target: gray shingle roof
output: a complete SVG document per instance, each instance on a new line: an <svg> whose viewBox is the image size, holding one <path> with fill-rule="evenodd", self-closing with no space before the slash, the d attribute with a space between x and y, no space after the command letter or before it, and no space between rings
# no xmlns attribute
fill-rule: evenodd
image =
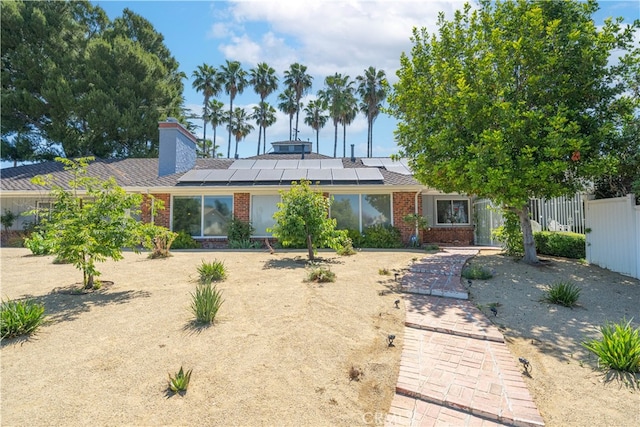
<svg viewBox="0 0 640 427"><path fill-rule="evenodd" d="M114 177L120 187L172 187L178 185L178 179L183 173L172 174L160 177L158 175L158 158L130 158L126 159L118 159L96 160L88 165L88 174L103 179ZM0 191L40 191L44 188L30 182L33 176L51 174L56 182L65 188L69 188L67 184L71 177L70 173L64 170L63 166L58 162L46 162L3 169L0 170ZM385 185L421 185L411 176L399 174L380 168ZM197 159L194 169L227 169L235 161L232 159ZM249 159L300 159L300 154L267 154L258 156L249 157ZM342 160L344 168L366 168L358 157L354 163L348 157ZM332 157L312 153L305 155L305 159L332 159Z"/></svg>

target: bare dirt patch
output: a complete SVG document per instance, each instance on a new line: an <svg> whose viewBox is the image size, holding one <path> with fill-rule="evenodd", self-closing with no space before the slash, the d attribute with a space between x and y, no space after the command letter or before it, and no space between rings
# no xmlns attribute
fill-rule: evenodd
<svg viewBox="0 0 640 427"><path fill-rule="evenodd" d="M597 371L597 359L580 345L583 340L600 337L597 328L606 322L634 318L634 327L640 326L640 281L595 266L583 265L576 261L559 258L545 257L548 261L537 267L517 262L494 251L483 251L471 261L496 271L494 278L484 281L474 281L469 291L470 297L501 330L514 357L523 357L531 363L530 377L524 378L547 426L640 426L640 375L621 377ZM546 288L555 281L573 281L581 290L577 308L570 308L542 302ZM494 317L489 307L497 303L497 313Z"/></svg>
<svg viewBox="0 0 640 427"><path fill-rule="evenodd" d="M83 275L71 265L53 265L51 257L32 257L26 249L1 248L1 281L3 298L31 297L45 305L49 321L30 339L3 340L1 351L1 413L3 425L347 425L364 425L364 420L381 419L373 414L387 412L395 389L402 345L404 309L395 307L396 296L394 277L378 275L378 268L397 269L406 268L420 252L361 252L351 257L341 257L329 252L320 252L321 262L337 274L336 283L306 283L305 251L268 253L257 251L175 252L171 258L151 260L144 254L125 253L125 260L101 264L102 280L114 282L98 291L79 294L67 292ZM189 307L197 279L197 265L215 259L224 261L230 278L218 285L226 299L213 326L194 329ZM168 374L175 374L182 367L193 370L188 392L183 396L166 397ZM396 347L387 346L387 334L396 334ZM352 379L351 368L360 370L357 380Z"/></svg>

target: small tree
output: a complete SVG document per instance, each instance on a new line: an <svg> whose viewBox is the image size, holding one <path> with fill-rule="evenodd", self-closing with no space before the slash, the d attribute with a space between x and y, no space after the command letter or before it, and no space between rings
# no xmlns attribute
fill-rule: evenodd
<svg viewBox="0 0 640 427"><path fill-rule="evenodd" d="M69 190L52 180L51 176L37 176L32 179L33 183L51 187L51 195L54 201L49 218L43 218L42 229L44 240L50 245L51 253L70 262L77 268L83 271L83 287L90 290L94 285L94 277L100 275L95 266L95 262L103 262L108 258L115 260L122 259L122 247L135 247L138 223L131 215L139 213L142 196L138 194L128 194L118 185L113 177L105 181L87 175L87 167L93 156L74 160L57 158L71 174L71 178L67 184Z"/></svg>
<svg viewBox="0 0 640 427"><path fill-rule="evenodd" d="M276 223L272 228L268 229L282 244L307 245L309 260L314 260L314 249L320 246L327 246L336 249L340 246L342 233L335 231L336 220L329 217L329 208L332 200L324 196L321 192L312 190L308 180L301 180L300 183L293 182L290 190L281 192L282 202L277 204L279 209L274 215Z"/></svg>

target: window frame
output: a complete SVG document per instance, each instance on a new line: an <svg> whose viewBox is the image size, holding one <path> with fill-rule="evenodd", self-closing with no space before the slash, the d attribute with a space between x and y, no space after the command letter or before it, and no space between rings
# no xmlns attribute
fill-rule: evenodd
<svg viewBox="0 0 640 427"><path fill-rule="evenodd" d="M229 221L234 217L234 194L180 194L171 196L171 216L170 220L171 230L174 231L175 213L175 204L176 199L195 199L199 198L199 205L200 213L199 218L200 222L199 227L199 235L189 234L194 238L198 238L202 239L209 238L224 238L228 236L226 234L218 235L208 235L204 234L205 228L205 198L230 198L231 202L230 204L231 208Z"/></svg>
<svg viewBox="0 0 640 427"><path fill-rule="evenodd" d="M392 226L394 225L393 212L393 194L388 192L382 192L350 193L344 192L346 193L331 193L330 195L335 201L336 197L341 196L357 196L358 220L358 231L362 233L365 227L363 222L363 197L370 195L383 195L389 197L389 211L390 215L388 225ZM332 215L332 207L330 207L329 214L330 218L334 218Z"/></svg>
<svg viewBox="0 0 640 427"><path fill-rule="evenodd" d="M471 211L470 213L471 206L470 199L466 197L435 197L433 205L434 213L435 225L438 226L452 227L469 226L472 224L471 219ZM446 201L450 203L451 209L453 202L466 202L466 210L467 222L439 222L438 213L438 203L442 201Z"/></svg>

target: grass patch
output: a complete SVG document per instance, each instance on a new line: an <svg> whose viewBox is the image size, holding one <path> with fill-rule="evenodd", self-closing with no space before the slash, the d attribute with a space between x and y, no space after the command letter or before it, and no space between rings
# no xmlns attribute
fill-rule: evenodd
<svg viewBox="0 0 640 427"><path fill-rule="evenodd" d="M378 270L378 274L381 275L391 275L391 273L389 269L385 268L381 268Z"/></svg>
<svg viewBox="0 0 640 427"><path fill-rule="evenodd" d="M463 268L461 275L465 278L471 280L486 280L492 278L493 276L492 272L488 268L478 265L472 264Z"/></svg>
<svg viewBox="0 0 640 427"><path fill-rule="evenodd" d="M191 293L192 297L191 310L195 316L198 323L203 324L209 324L213 323L218 312L223 302L222 293L212 284L208 283L208 284L197 285L195 293Z"/></svg>
<svg viewBox="0 0 640 427"><path fill-rule="evenodd" d="M311 282L323 283L330 282L335 282L336 276L334 272L329 269L325 267L319 266L321 267L316 267L311 269L308 274L306 281Z"/></svg>
<svg viewBox="0 0 640 427"><path fill-rule="evenodd" d="M1 338L11 338L32 333L44 322L44 305L36 303L32 300L27 300L15 301L9 300L5 301L3 300L0 307L0 334Z"/></svg>
<svg viewBox="0 0 640 427"><path fill-rule="evenodd" d="M554 304L561 305L567 307L574 307L577 303L581 291L578 286L570 282L557 282L552 284L543 297L543 301Z"/></svg>
<svg viewBox="0 0 640 427"><path fill-rule="evenodd" d="M599 328L603 338L587 341L582 343L583 347L596 355L599 361L599 365L613 370L635 374L640 372L640 329L633 329L631 325L631 320L627 321L623 320L618 323L607 323Z"/></svg>
<svg viewBox="0 0 640 427"><path fill-rule="evenodd" d="M204 284L211 283L215 281L220 281L225 279L227 275L227 271L225 266L222 261L215 260L211 262L206 262L203 260L201 264L198 268L199 278L200 283Z"/></svg>

